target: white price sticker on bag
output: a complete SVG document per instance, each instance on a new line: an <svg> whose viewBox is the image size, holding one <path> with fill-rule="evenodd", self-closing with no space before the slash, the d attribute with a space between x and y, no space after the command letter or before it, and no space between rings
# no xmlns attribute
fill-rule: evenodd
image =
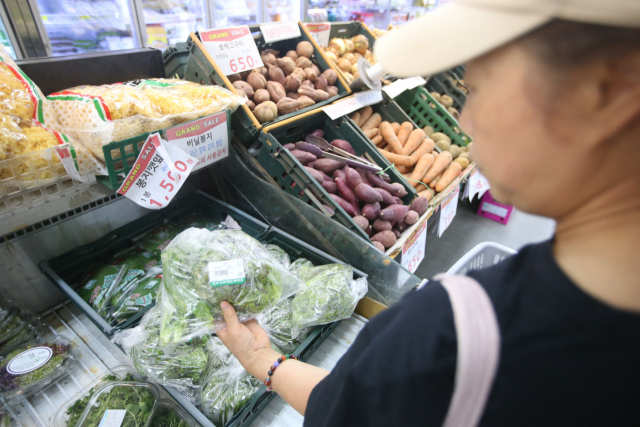
<svg viewBox="0 0 640 427"><path fill-rule="evenodd" d="M477 170L473 173L472 173L468 180L467 185L469 196L470 202L474 197L477 193L478 198L482 198L485 192L490 189L490 185L487 179Z"/></svg>
<svg viewBox="0 0 640 427"><path fill-rule="evenodd" d="M334 104L324 107L323 108L324 112L333 120L343 116L366 106L375 104L382 101L382 95L380 91L375 91L371 90L357 93L352 97Z"/></svg>
<svg viewBox="0 0 640 427"><path fill-rule="evenodd" d="M210 285L213 287L242 284L246 282L243 264L243 259L237 259L235 260L213 262L209 262L208 265Z"/></svg>
<svg viewBox="0 0 640 427"><path fill-rule="evenodd" d="M402 249L401 265L406 269L412 273L414 273L424 258L425 254L427 227L427 221L423 221L423 223L419 226L414 234L405 244Z"/></svg>
<svg viewBox="0 0 640 427"><path fill-rule="evenodd" d="M168 144L160 138L159 133L152 133L146 140L135 163L118 191L121 194L147 209L160 209L168 205L180 188L198 161L174 145Z"/></svg>
<svg viewBox="0 0 640 427"><path fill-rule="evenodd" d="M201 32L201 39L207 51L212 57L221 70L225 75L229 75L264 66L258 50L249 28L246 26L231 27L220 30L208 30Z"/></svg>
<svg viewBox="0 0 640 427"><path fill-rule="evenodd" d="M198 162L192 171L195 171L227 157L229 153L228 152L229 130L227 117L227 113L225 111L188 123L172 127L166 130L165 134L168 144L176 146L187 153L192 157L198 159Z"/></svg>
<svg viewBox="0 0 640 427"><path fill-rule="evenodd" d="M316 41L320 47L324 49L327 47L330 39L330 23L326 22L321 23L306 23L305 25L307 30Z"/></svg>
<svg viewBox="0 0 640 427"><path fill-rule="evenodd" d="M301 35L300 29L297 21L288 21L284 22L277 22L259 25L262 33L265 43L270 43L276 41L300 37Z"/></svg>
<svg viewBox="0 0 640 427"><path fill-rule="evenodd" d="M441 237L444 232L452 222L455 216L457 211L458 199L460 188L458 184L454 189L450 195L442 202L441 207L440 217L438 225L438 237Z"/></svg>

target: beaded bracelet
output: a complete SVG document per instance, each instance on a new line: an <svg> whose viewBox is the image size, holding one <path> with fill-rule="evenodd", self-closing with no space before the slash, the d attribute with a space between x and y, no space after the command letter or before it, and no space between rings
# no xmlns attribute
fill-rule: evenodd
<svg viewBox="0 0 640 427"><path fill-rule="evenodd" d="M286 360L288 359L295 360L297 356L293 355L286 354L279 357L275 363L271 366L269 372L268 371L268 376L265 380L264 383L266 387L267 391L272 391L271 384L271 377L275 371L278 366Z"/></svg>

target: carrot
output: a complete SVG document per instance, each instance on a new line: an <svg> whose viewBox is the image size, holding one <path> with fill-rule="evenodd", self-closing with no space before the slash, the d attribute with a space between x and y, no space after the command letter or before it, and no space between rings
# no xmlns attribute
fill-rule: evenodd
<svg viewBox="0 0 640 427"><path fill-rule="evenodd" d="M351 115L350 117L354 122L357 126L360 120L360 113L356 111L356 112Z"/></svg>
<svg viewBox="0 0 640 427"><path fill-rule="evenodd" d="M375 129L371 129L364 131L365 136L366 136L370 139L371 139L379 134L379 129L377 128L373 128Z"/></svg>
<svg viewBox="0 0 640 427"><path fill-rule="evenodd" d="M410 156L416 163L423 155L432 151L434 145L432 140L430 139L424 139L423 141L418 148Z"/></svg>
<svg viewBox="0 0 640 427"><path fill-rule="evenodd" d="M410 178L411 174L409 173L404 173L400 175L404 176L403 177L407 179Z"/></svg>
<svg viewBox="0 0 640 427"><path fill-rule="evenodd" d="M409 167L405 166L396 166L396 169L402 174L409 173L413 170Z"/></svg>
<svg viewBox="0 0 640 427"><path fill-rule="evenodd" d="M427 153L421 156L414 169L411 175L410 179L411 179L410 183L415 189L419 185L421 180L434 162L434 157L429 153Z"/></svg>
<svg viewBox="0 0 640 427"><path fill-rule="evenodd" d="M422 182L429 184L441 173L447 168L452 161L452 155L447 151L443 151L435 159L433 164L425 176L423 177Z"/></svg>
<svg viewBox="0 0 640 427"><path fill-rule="evenodd" d="M428 184L431 189L436 189L434 188L438 185L437 184L441 178L443 173L442 173L435 178Z"/></svg>
<svg viewBox="0 0 640 427"><path fill-rule="evenodd" d="M398 139L400 143L403 147L407 142L409 136L413 130L413 125L409 122L404 122L400 125L400 129L397 133Z"/></svg>
<svg viewBox="0 0 640 427"><path fill-rule="evenodd" d="M376 113L370 116L370 117L361 127L362 130L365 130L378 127L382 121L380 114Z"/></svg>
<svg viewBox="0 0 640 427"><path fill-rule="evenodd" d="M388 145L384 147L383 150L389 152L391 152L391 149L389 145Z"/></svg>
<svg viewBox="0 0 640 427"><path fill-rule="evenodd" d="M418 195L419 196L424 197L429 201L433 198L434 194L434 191L430 189L426 189L417 193Z"/></svg>
<svg viewBox="0 0 640 427"><path fill-rule="evenodd" d="M380 152L392 163L398 166L412 166L418 161L408 156L404 156L400 155L390 152L384 151Z"/></svg>
<svg viewBox="0 0 640 427"><path fill-rule="evenodd" d="M406 142L403 146L403 151L399 154L406 155L410 155L426 140L426 136L424 132L420 129L416 129L411 132Z"/></svg>
<svg viewBox="0 0 640 427"><path fill-rule="evenodd" d="M362 128L362 127L365 123L372 115L373 111L372 112L372 107L368 106L359 110L360 117L358 122L356 122L357 125Z"/></svg>
<svg viewBox="0 0 640 427"><path fill-rule="evenodd" d="M388 144L390 145L392 150L397 154L400 154L402 150L402 146L399 141L390 123L385 121L381 123L379 129L380 129L380 133Z"/></svg>
<svg viewBox="0 0 640 427"><path fill-rule="evenodd" d="M371 142L375 145L379 146L384 140L381 135L377 135L371 139Z"/></svg>
<svg viewBox="0 0 640 427"><path fill-rule="evenodd" d="M438 182L436 186L436 191L440 192L444 190L455 178L457 178L462 171L462 167L459 163L455 163L455 162L450 164L448 168L447 168Z"/></svg>
<svg viewBox="0 0 640 427"><path fill-rule="evenodd" d="M398 135L398 134L400 130L400 124L396 123L398 122L392 122L391 125L393 129L395 134Z"/></svg>

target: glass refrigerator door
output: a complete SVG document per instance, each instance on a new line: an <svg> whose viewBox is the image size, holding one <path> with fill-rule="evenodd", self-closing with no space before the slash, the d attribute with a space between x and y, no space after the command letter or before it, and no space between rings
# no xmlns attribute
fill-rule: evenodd
<svg viewBox="0 0 640 427"><path fill-rule="evenodd" d="M263 13L262 18L262 22L291 21L300 21L300 12L301 0L262 0Z"/></svg>
<svg viewBox="0 0 640 427"><path fill-rule="evenodd" d="M146 28L146 40L147 46L163 50L172 45L186 42L191 32L203 30L207 28L205 9L205 0L142 0L142 5L144 21Z"/></svg>
<svg viewBox="0 0 640 427"><path fill-rule="evenodd" d="M18 59L14 45L12 41L12 37L7 30L7 26L4 19L0 19L0 43L6 51L10 54L13 59Z"/></svg>
<svg viewBox="0 0 640 427"><path fill-rule="evenodd" d="M318 22L328 21L333 22L358 21L365 22L368 26L382 29L386 29L388 24L389 14L390 0L308 0L306 11L305 21Z"/></svg>
<svg viewBox="0 0 640 427"><path fill-rule="evenodd" d="M259 0L214 0L213 24L213 28L223 28L232 26L247 25L259 23Z"/></svg>
<svg viewBox="0 0 640 427"><path fill-rule="evenodd" d="M52 55L57 56L78 54L94 52L127 49L139 47L136 38L130 4L127 0L36 0L44 27L51 43Z"/></svg>
<svg viewBox="0 0 640 427"><path fill-rule="evenodd" d="M397 25L401 25L426 13L428 1L416 0L392 0L391 5L390 20L390 24L395 26Z"/></svg>

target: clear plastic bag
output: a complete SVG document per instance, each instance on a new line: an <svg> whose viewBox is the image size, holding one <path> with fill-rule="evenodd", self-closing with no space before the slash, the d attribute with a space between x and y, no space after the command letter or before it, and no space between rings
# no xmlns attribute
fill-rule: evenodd
<svg viewBox="0 0 640 427"><path fill-rule="evenodd" d="M308 328L303 331L296 337L293 334L291 318L292 317L291 306L293 298L287 298L287 299L258 315L256 319L269 337L272 343L282 350L283 353L293 353L310 333L314 328Z"/></svg>
<svg viewBox="0 0 640 427"><path fill-rule="evenodd" d="M34 313L0 295L3 300L0 309L0 315L2 318L0 321L0 353L5 353L20 345L40 338L43 327L41 319Z"/></svg>
<svg viewBox="0 0 640 427"><path fill-rule="evenodd" d="M350 266L341 264L330 264L301 270L301 277L305 282L305 288L295 295L292 304L292 319L293 335L296 336L308 327L325 324L350 317L360 299L364 297L368 288L366 278L353 280L353 271Z"/></svg>
<svg viewBox="0 0 640 427"><path fill-rule="evenodd" d="M158 404L150 427L197 427L201 425L188 413L179 405L174 402L173 400L163 399Z"/></svg>
<svg viewBox="0 0 640 427"><path fill-rule="evenodd" d="M164 248L168 246L175 236L180 232L179 228L172 224L165 224L144 237L140 245L143 249L159 256Z"/></svg>
<svg viewBox="0 0 640 427"><path fill-rule="evenodd" d="M207 350L208 335L193 338L187 343L164 346L160 344L160 307L156 306L148 311L143 317L139 326L119 332L113 337L113 341L121 346L127 354L137 372L144 377L164 385L179 388L184 395L192 401L197 400L202 380L205 376L209 365L209 354Z"/></svg>
<svg viewBox="0 0 640 427"><path fill-rule="evenodd" d="M286 269L290 269L291 262L289 256L283 249L276 245L270 244L266 244L265 247Z"/></svg>
<svg viewBox="0 0 640 427"><path fill-rule="evenodd" d="M69 340L61 336L57 336L52 339L39 339L20 346L0 356L0 391L8 399L21 395L26 396L43 388L67 373L71 368L75 360L72 344Z"/></svg>
<svg viewBox="0 0 640 427"><path fill-rule="evenodd" d="M220 306L221 301L227 301L233 305L241 321L247 321L298 291L303 286L300 278L292 274L259 242L240 230L223 230L209 231L205 229L189 228L178 235L162 252L162 260L164 275L164 289L159 303L162 308L162 321L161 336L163 343L180 342L208 332L214 332L224 326L224 319Z"/></svg>
<svg viewBox="0 0 640 427"><path fill-rule="evenodd" d="M113 301L109 318L110 322L117 325L127 320L139 312L143 310L153 302L155 301L161 286L163 278L161 267L153 267L147 271L145 275L131 282L128 286L112 296Z"/></svg>
<svg viewBox="0 0 640 427"><path fill-rule="evenodd" d="M289 268L290 271L295 274L299 277L302 277L303 274L310 269L315 268L312 262L308 260L303 258L299 258L292 263Z"/></svg>

